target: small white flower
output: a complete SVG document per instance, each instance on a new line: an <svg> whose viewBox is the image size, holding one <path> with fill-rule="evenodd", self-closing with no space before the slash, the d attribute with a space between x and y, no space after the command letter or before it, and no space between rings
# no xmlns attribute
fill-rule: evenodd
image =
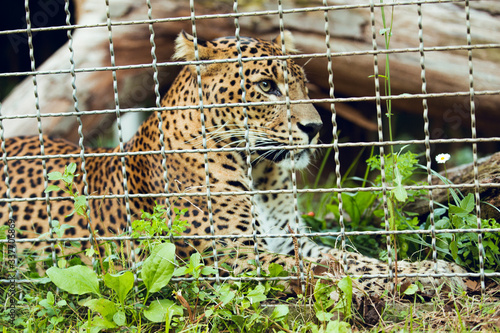
<svg viewBox="0 0 500 333"><path fill-rule="evenodd" d="M450 158L451 157L450 154L446 153L441 153L443 154L438 154L436 157L436 162L440 164L443 164L447 162Z"/></svg>

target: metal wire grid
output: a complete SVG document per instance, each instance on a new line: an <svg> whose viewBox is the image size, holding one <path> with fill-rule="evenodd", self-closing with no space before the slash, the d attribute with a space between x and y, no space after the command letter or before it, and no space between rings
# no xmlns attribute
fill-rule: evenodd
<svg viewBox="0 0 500 333"><path fill-rule="evenodd" d="M430 144L460 142L473 143L474 184L466 185L407 186L406 189L475 188L476 212L479 212L479 186L500 187L500 184L478 184L477 142L500 142L500 137L476 138L476 129L474 97L481 95L499 95L500 90L488 90L478 91L474 89L472 50L477 49L499 48L500 44L472 44L470 32L470 10L469 1L465 0L467 45L440 47L424 47L421 4L456 2L452 1L404 1L393 4L370 3L341 6L331 6L324 0L323 6L295 9L283 9L280 0L276 11L238 12L238 1L234 0L234 13L211 15L195 15L194 0L190 0L190 17L152 19L153 8L150 0L146 1L148 8L148 20L112 22L110 14L109 0L106 0L106 23L91 25L70 25L69 0L65 0L66 27L31 28L29 0L25 0L27 28L0 32L0 34L27 32L30 51L31 72L0 73L0 76L13 76L28 75L32 76L36 107L36 115L0 116L0 136L8 198L0 200L8 204L11 218L13 202L43 200L47 203L48 219L50 224L50 201L67 199L62 197L18 198L10 198L8 161L41 159L44 167L45 187L48 182L45 161L49 158L61 158L80 157L83 161L81 168L84 175L84 192L90 200L104 199L104 195L88 195L86 179L85 158L100 156L116 156L121 158L122 166L124 194L107 196L106 198L125 198L129 231L131 220L129 198L165 197L167 201L178 193L168 193L166 155L174 153L204 153L207 191L202 193L186 193L185 196L207 196L209 207L211 230L210 235L173 237L179 239L211 239L214 246L216 241L227 237L215 233L210 197L215 196L267 193L293 193L295 216L298 223L297 195L303 193L336 193L342 206L341 192L383 191L384 219L388 219L387 192L393 189L385 182L384 148L395 144L424 144L428 179L430 181ZM201 81L200 65L208 62L199 60L197 41L195 37L195 61L157 63L153 23L191 20L193 34L196 38L196 21L201 19L222 18L234 18L239 52L237 59L221 60L211 62L238 62L242 71L242 63L249 60L241 57L239 18L249 16L278 15L280 20L280 34L283 40L285 28L283 18L286 14L312 11L325 11L325 53L298 55L288 55L283 44L284 56L274 57L283 60L289 59L326 57L328 61L330 96L325 99L301 101L291 101L286 89L286 101L279 103L286 105L289 119L291 104L321 102L331 103L334 142L330 144L309 145L312 148L334 148L335 172L337 179L336 189L298 189L294 177L291 191L210 192L208 152L225 151L242 151L246 153L250 179L251 173L250 153L257 149L250 147L247 128L245 148L208 149L205 126L203 126L203 149L195 150L171 151L162 146L160 151L151 151L130 153L123 151L123 138L121 128L121 115L127 112L156 111L160 122L160 135L164 136L161 124L160 111L192 108L161 107L160 102L158 74L158 67L191 64L198 68L198 81ZM418 5L419 48L379 50L376 43L375 8L387 5ZM427 94L425 70L425 52L447 50L468 50L469 92ZM331 52L327 11L356 8L370 8L373 49L353 52ZM448 139L430 139L427 99L451 96L470 96L472 138ZM409 96L381 96L378 72L378 55L418 52L420 56L422 85L422 93ZM381 103L388 99L422 98L425 140L385 141L383 136ZM377 146L382 157L382 187L352 188L342 188L341 181L339 147ZM352 55L373 55L375 96L336 98L334 92L332 58ZM338 143L335 103L352 101L375 101L377 110L378 142L356 142ZM112 31L113 26L140 24L149 24L152 64L115 66ZM73 54L71 29L97 27L106 26L109 33L109 43L111 58L111 66L80 69L75 69ZM159 153L162 157L162 167L166 184L163 194L128 194L125 167L125 156ZM156 108L120 108L116 75L116 71L137 68L153 68ZM70 70L37 71L33 55L32 34L37 31L45 31L65 29L68 35L71 66ZM112 71L115 108L111 110L80 111L76 94L76 73L93 71ZM113 113L117 115L120 153L85 153L80 115ZM417 230L369 232L345 232L342 214L340 219L341 231L335 232L303 234L297 231L293 237L329 236L340 237L344 249L346 237L352 235L387 235L387 248L391 254L389 235L406 234L432 234L433 261L436 259L436 233L453 233L478 232L481 272L464 274L460 276L480 276L483 290L485 276L500 276L500 273L484 273L484 251L481 241L481 232L500 232L500 229L482 229L480 214L477 218L477 229L458 230L452 229L437 231L434 226L434 210L431 191L429 191L432 230ZM36 75L70 73L72 77L73 98L75 111L62 114L40 114ZM77 116L80 154L44 155L44 145L41 126L41 118L56 116ZM41 156L7 156L6 152L2 119L37 118L41 151ZM272 103L247 103L245 99L244 76L240 73L243 94L242 103L204 105L201 97L198 107L203 124L205 110L212 108L243 106L244 110L252 105L264 105ZM248 235L237 235L230 238L247 238L251 239L289 237L285 235L257 235L255 227L255 212L252 204L253 233ZM368 277L393 277L392 257L388 259L390 268L387 275L380 274L364 275ZM87 237L53 239L47 240L53 244L56 240L90 241L92 236ZM292 156L294 147L291 140L291 122L289 120L290 146L280 146L279 149L289 149ZM118 240L131 239L126 237L97 237L98 240ZM19 239L15 242L29 242L48 241L39 239ZM217 268L217 250L213 245L215 262ZM223 277L205 278L220 281ZM252 61L267 58L251 58ZM199 96L203 96L200 84ZM406 276L422 276L417 273ZM348 265L344 257L343 266ZM20 279L15 282L29 282ZM264 279L258 276L252 279Z"/></svg>

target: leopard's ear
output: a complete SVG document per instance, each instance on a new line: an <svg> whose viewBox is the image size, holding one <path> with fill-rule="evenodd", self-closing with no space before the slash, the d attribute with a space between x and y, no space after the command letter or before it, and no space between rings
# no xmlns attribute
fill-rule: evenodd
<svg viewBox="0 0 500 333"><path fill-rule="evenodd" d="M284 30L283 34L284 40L285 49L287 53L297 53L298 51L295 46L293 34L288 30ZM280 33L273 41L281 50L282 44L282 35Z"/></svg>
<svg viewBox="0 0 500 333"><path fill-rule="evenodd" d="M173 56L173 60L178 60L195 61L196 59L195 54L194 37L183 30L176 39L175 48L175 52ZM199 38L197 38L197 46L198 50L199 60L206 60L210 59L211 50L206 41Z"/></svg>

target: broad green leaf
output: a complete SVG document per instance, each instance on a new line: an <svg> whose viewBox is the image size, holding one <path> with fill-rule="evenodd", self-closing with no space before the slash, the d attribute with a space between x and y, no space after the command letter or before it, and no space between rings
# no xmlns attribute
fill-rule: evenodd
<svg viewBox="0 0 500 333"><path fill-rule="evenodd" d="M87 209L87 199L85 196L81 195L77 197L76 197L74 201L74 210L77 214L84 217Z"/></svg>
<svg viewBox="0 0 500 333"><path fill-rule="evenodd" d="M397 200L401 202L405 202L407 199L407 192L405 188L401 185L397 185L392 191L394 194Z"/></svg>
<svg viewBox="0 0 500 333"><path fill-rule="evenodd" d="M116 327L116 325L114 322L95 316L90 322L88 321L83 325L82 326L83 332L94 333L100 332L102 330L107 329L111 329Z"/></svg>
<svg viewBox="0 0 500 333"><path fill-rule="evenodd" d="M283 270L283 266L275 263L271 263L268 269L271 277L279 277Z"/></svg>
<svg viewBox="0 0 500 333"><path fill-rule="evenodd" d="M92 311L97 312L102 315L102 317L111 322L113 321L113 317L117 310L116 304L109 300L102 298L98 299L91 299L82 304L85 306L91 309Z"/></svg>
<svg viewBox="0 0 500 333"><path fill-rule="evenodd" d="M206 309L204 313L206 318L210 318L214 312L212 309Z"/></svg>
<svg viewBox="0 0 500 333"><path fill-rule="evenodd" d="M61 180L63 177L62 173L57 171L55 171L48 174L48 179L51 180Z"/></svg>
<svg viewBox="0 0 500 333"><path fill-rule="evenodd" d="M314 290L313 295L316 301L314 306L318 306L319 309L327 309L335 303L335 299L334 301L330 296L330 294L333 290L333 287L329 285L322 283L321 284L321 279L318 279L314 288Z"/></svg>
<svg viewBox="0 0 500 333"><path fill-rule="evenodd" d="M464 217L464 221L466 222L466 226L470 228L477 228L477 220L478 222L477 216L472 214L469 214Z"/></svg>
<svg viewBox="0 0 500 333"><path fill-rule="evenodd" d="M368 192L360 191L355 194L355 198L358 208L362 211L364 211L372 207L374 202L376 198L376 196L373 192Z"/></svg>
<svg viewBox="0 0 500 333"><path fill-rule="evenodd" d="M234 291L231 290L231 286L227 284L225 284L223 285L217 289L217 293L220 297L220 301L225 305L232 301L236 295Z"/></svg>
<svg viewBox="0 0 500 333"><path fill-rule="evenodd" d="M414 284L411 284L403 293L406 295L414 295L418 290L418 286Z"/></svg>
<svg viewBox="0 0 500 333"><path fill-rule="evenodd" d="M62 307L67 305L67 301L65 300L61 300L57 302L57 306Z"/></svg>
<svg viewBox="0 0 500 333"><path fill-rule="evenodd" d="M453 226L457 229L462 229L464 226L464 219L458 215L453 215L452 218L452 222Z"/></svg>
<svg viewBox="0 0 500 333"><path fill-rule="evenodd" d="M153 293L158 291L162 288L167 285L173 275L175 267L174 263L175 257L175 245L168 243L161 243L154 248L148 258L144 261L141 273L141 277L143 280L149 293Z"/></svg>
<svg viewBox="0 0 500 333"><path fill-rule="evenodd" d="M349 193L342 193L341 197L342 199L342 205L343 211L345 211L350 217L352 222L357 225L359 221L360 217L359 208L358 210L357 204L354 197L352 196L355 194Z"/></svg>
<svg viewBox="0 0 500 333"><path fill-rule="evenodd" d="M120 302L123 303L127 295L132 288L133 287L134 279L133 273L129 271L124 272L126 273L120 274L116 274L116 275L108 273L104 276L104 281L105 285L114 290L117 294Z"/></svg>
<svg viewBox="0 0 500 333"><path fill-rule="evenodd" d="M214 268L210 266L206 266L202 268L201 273L202 275L206 276L210 275L214 275L219 271Z"/></svg>
<svg viewBox="0 0 500 333"><path fill-rule="evenodd" d="M253 304L261 302L267 299L268 298L264 295L265 289L264 285L260 284L259 284L252 290L248 292L247 297L250 301L252 305Z"/></svg>
<svg viewBox="0 0 500 333"><path fill-rule="evenodd" d="M344 314L346 318L349 318L351 314L352 296L353 295L352 278L348 276L346 276L339 281L338 286L340 290L344 293L346 303L345 306L345 312Z"/></svg>
<svg viewBox="0 0 500 333"><path fill-rule="evenodd" d="M246 322L244 317L240 315L233 315L230 317L232 322L234 323L239 327L240 331L244 331Z"/></svg>
<svg viewBox="0 0 500 333"><path fill-rule="evenodd" d="M92 293L100 295L99 289L99 285L96 273L86 266L78 265L63 269L55 267L49 268L46 273L52 282L58 287L72 294L83 295L81 294Z"/></svg>
<svg viewBox="0 0 500 333"><path fill-rule="evenodd" d="M352 331L352 330L349 323L343 321L335 320L330 322L329 322L326 328L325 332L347 333L353 332Z"/></svg>
<svg viewBox="0 0 500 333"><path fill-rule="evenodd" d="M339 210L339 206L335 204L327 204L326 207L329 212L333 213L337 221L338 220L339 220L340 215Z"/></svg>
<svg viewBox="0 0 500 333"><path fill-rule="evenodd" d="M282 320L288 315L289 311L289 310L288 306L283 304L278 304L280 305L276 305L270 317L271 319L279 321Z"/></svg>
<svg viewBox="0 0 500 333"><path fill-rule="evenodd" d="M46 296L47 302L51 305L53 305L55 301L55 299L53 294L50 290L47 294L47 298Z"/></svg>
<svg viewBox="0 0 500 333"><path fill-rule="evenodd" d="M236 295L234 291L232 291L230 286L228 284L224 284L218 291L219 296L220 294L220 300L223 304L223 306L227 304L233 300Z"/></svg>
<svg viewBox="0 0 500 333"><path fill-rule="evenodd" d="M461 201L460 206L465 212L469 213L473 211L475 206L474 194L470 193Z"/></svg>
<svg viewBox="0 0 500 333"><path fill-rule="evenodd" d="M165 322L168 316L169 322L174 315L183 316L183 308L172 301L165 299L160 300L156 300L152 302L149 306L144 312L145 317L152 322Z"/></svg>
<svg viewBox="0 0 500 333"><path fill-rule="evenodd" d="M450 226L449 219L446 217L443 218L435 222L435 225L436 229L446 229L450 228Z"/></svg>
<svg viewBox="0 0 500 333"><path fill-rule="evenodd" d="M402 184L403 178L400 171L398 167L397 166L394 168L395 178L394 180L396 184L395 190L394 188L393 192L395 196L398 201L402 202L406 201L407 197L407 193Z"/></svg>
<svg viewBox="0 0 500 333"><path fill-rule="evenodd" d="M53 305L49 303L47 299L43 299L39 301L39 305L45 308L46 309L50 309L52 306Z"/></svg>
<svg viewBox="0 0 500 333"><path fill-rule="evenodd" d="M121 326L125 326L126 324L126 316L124 312L122 311L117 311L113 316L113 321L116 325Z"/></svg>
<svg viewBox="0 0 500 333"><path fill-rule="evenodd" d="M74 174L76 170L77 166L76 163L71 163L66 167L66 171L71 174Z"/></svg>
<svg viewBox="0 0 500 333"><path fill-rule="evenodd" d="M180 267L176 268L173 274L173 276L181 276L186 275L189 269L187 268L189 267L184 266L182 267Z"/></svg>
<svg viewBox="0 0 500 333"><path fill-rule="evenodd" d="M190 257L190 265L194 268L198 268L201 264L202 266L201 260L201 256L199 252L194 252Z"/></svg>
<svg viewBox="0 0 500 333"><path fill-rule="evenodd" d="M236 294L234 291L229 291L220 298L220 299L224 306L225 305L229 303L235 298Z"/></svg>
<svg viewBox="0 0 500 333"><path fill-rule="evenodd" d="M321 311L316 311L315 314L317 318L320 322L330 321L334 314L330 313L331 312Z"/></svg>
<svg viewBox="0 0 500 333"><path fill-rule="evenodd" d="M452 214L462 217L466 216L466 215L470 213L468 212L461 207L460 207L450 204L449 207L449 213Z"/></svg>
<svg viewBox="0 0 500 333"><path fill-rule="evenodd" d="M483 246L485 247L489 247L491 250L493 252L497 254L498 254L499 250L499 247L492 241L488 239L484 240L483 241Z"/></svg>
<svg viewBox="0 0 500 333"><path fill-rule="evenodd" d="M446 208L437 208L435 209L434 210L434 215L435 217L439 217L445 214L446 214L447 210Z"/></svg>
<svg viewBox="0 0 500 333"><path fill-rule="evenodd" d="M451 253L454 260L456 260L458 256L458 247L456 241L452 241L449 245L449 248Z"/></svg>
<svg viewBox="0 0 500 333"><path fill-rule="evenodd" d="M58 186L54 185L50 185L45 189L44 193L48 193L53 191L57 191L61 190Z"/></svg>

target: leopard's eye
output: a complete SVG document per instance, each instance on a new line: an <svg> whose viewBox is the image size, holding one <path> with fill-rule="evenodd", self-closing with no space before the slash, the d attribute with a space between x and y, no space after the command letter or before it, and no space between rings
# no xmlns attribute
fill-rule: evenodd
<svg viewBox="0 0 500 333"><path fill-rule="evenodd" d="M268 94L272 94L277 96L281 96L282 95L276 83L272 80L266 79L267 80L263 80L257 83L259 87L264 93Z"/></svg>
<svg viewBox="0 0 500 333"><path fill-rule="evenodd" d="M263 92L268 93L272 90L273 82L270 80L262 80L264 81L260 81L258 84L260 88Z"/></svg>

